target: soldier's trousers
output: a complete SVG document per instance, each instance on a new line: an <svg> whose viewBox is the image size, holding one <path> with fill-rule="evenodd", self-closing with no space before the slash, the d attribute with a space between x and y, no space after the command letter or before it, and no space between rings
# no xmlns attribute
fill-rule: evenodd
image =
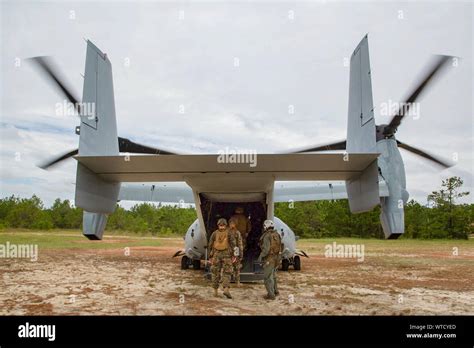
<svg viewBox="0 0 474 348"><path fill-rule="evenodd" d="M242 253L247 250L247 235L243 235L243 234L241 235L242 239L243 250L241 251Z"/></svg>
<svg viewBox="0 0 474 348"><path fill-rule="evenodd" d="M264 282L268 295L274 297L276 292L278 292L277 283L277 277L276 275L277 271L278 263L276 259L271 258L265 261L263 268Z"/></svg>
<svg viewBox="0 0 474 348"><path fill-rule="evenodd" d="M240 282L240 274L241 264L240 260L237 260L236 263L233 264L233 271L234 281L236 282Z"/></svg>
<svg viewBox="0 0 474 348"><path fill-rule="evenodd" d="M222 281L223 288L230 287L230 280L233 272L233 268L231 258L229 255L228 251L216 251L213 257L211 269L212 279L212 287L218 290L220 281Z"/></svg>

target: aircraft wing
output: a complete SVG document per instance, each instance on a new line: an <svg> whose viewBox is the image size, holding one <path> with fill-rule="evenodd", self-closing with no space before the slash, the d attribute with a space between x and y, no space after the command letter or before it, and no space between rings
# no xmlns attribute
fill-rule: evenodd
<svg viewBox="0 0 474 348"><path fill-rule="evenodd" d="M286 202L327 200L346 199L348 198L345 183L299 182L275 182L274 191L274 202ZM379 193L380 197L385 197L390 195L385 181L381 180L379 183Z"/></svg>
<svg viewBox="0 0 474 348"><path fill-rule="evenodd" d="M192 190L185 182L176 182L174 183L125 183L121 185L118 200L131 201L161 202L174 203L194 203L194 200Z"/></svg>
<svg viewBox="0 0 474 348"><path fill-rule="evenodd" d="M119 196L119 200L130 201L134 201L180 203L194 203L192 190L185 182L176 182L174 183L125 183L121 185ZM334 183L320 182L275 182L274 191L274 202L331 200L342 199L347 199L347 191L344 183L338 182ZM381 197L389 196L388 188L384 180L379 181L379 192Z"/></svg>
<svg viewBox="0 0 474 348"><path fill-rule="evenodd" d="M190 176L212 174L221 176L236 174L247 176L271 176L275 181L296 180L348 180L359 177L378 157L379 153L360 153L354 154L330 153L306 153L304 154L260 154L256 156L255 163L231 162L222 155L140 155L86 156L75 156L76 160L103 180L111 182L138 182L185 181Z"/></svg>

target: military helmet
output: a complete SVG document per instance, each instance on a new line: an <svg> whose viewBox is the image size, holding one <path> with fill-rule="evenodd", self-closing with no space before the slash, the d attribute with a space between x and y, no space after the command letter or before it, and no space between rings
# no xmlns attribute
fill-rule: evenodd
<svg viewBox="0 0 474 348"><path fill-rule="evenodd" d="M266 231L270 229L274 229L274 222L271 220L265 220L263 224L263 228L265 232Z"/></svg>
<svg viewBox="0 0 474 348"><path fill-rule="evenodd" d="M220 225L226 225L227 227L227 220L224 218L220 218L217 223L218 227Z"/></svg>

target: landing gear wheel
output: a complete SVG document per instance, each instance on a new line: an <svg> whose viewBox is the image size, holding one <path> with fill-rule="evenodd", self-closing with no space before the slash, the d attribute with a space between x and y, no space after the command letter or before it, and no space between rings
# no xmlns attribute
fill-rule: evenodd
<svg viewBox="0 0 474 348"><path fill-rule="evenodd" d="M193 269L198 270L201 268L201 263L199 259L195 260L192 261L193 267Z"/></svg>
<svg viewBox="0 0 474 348"><path fill-rule="evenodd" d="M289 260L287 259L283 259L282 262L282 271L288 271L289 267Z"/></svg>
<svg viewBox="0 0 474 348"><path fill-rule="evenodd" d="M301 270L301 261L299 256L295 256L293 260L293 264L294 270L299 270L297 271Z"/></svg>
<svg viewBox="0 0 474 348"><path fill-rule="evenodd" d="M181 262L181 269L184 270L189 268L189 259L186 255L182 257Z"/></svg>

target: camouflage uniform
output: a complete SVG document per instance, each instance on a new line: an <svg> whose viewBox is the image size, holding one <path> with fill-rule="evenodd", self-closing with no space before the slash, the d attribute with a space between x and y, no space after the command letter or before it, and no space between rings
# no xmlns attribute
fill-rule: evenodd
<svg viewBox="0 0 474 348"><path fill-rule="evenodd" d="M235 239L228 229L227 230L229 247L224 250L218 250L213 247L214 243L216 239L216 234L219 230L214 231L211 236L209 242L208 248L210 251L210 255L209 255L212 260L211 272L212 276L212 287L218 290L220 281L222 281L223 288L229 288L230 284L230 280L232 275L233 270L232 261L232 250L234 250L236 244Z"/></svg>
<svg viewBox="0 0 474 348"><path fill-rule="evenodd" d="M280 262L281 248L281 238L277 231L273 229L269 229L263 233L260 239L260 243L261 253L258 260L263 262L264 283L267 291L268 298L274 299L278 293L276 272ZM278 235L279 244L279 248L278 252L271 250L272 238L273 233L274 234Z"/></svg>
<svg viewBox="0 0 474 348"><path fill-rule="evenodd" d="M233 268L233 273L235 282L240 283L240 271L242 263L243 255L243 243L241 235L239 231L240 230L229 228L230 233L234 237L236 245L236 248L238 248L238 252L235 248L232 256L236 256L236 261L232 264Z"/></svg>
<svg viewBox="0 0 474 348"><path fill-rule="evenodd" d="M242 213L239 213L234 215L230 218L236 221L236 227L238 231L240 231L241 236L243 241L243 246L245 250L246 246L246 243L249 232L250 234L251 228L251 224L249 219Z"/></svg>

